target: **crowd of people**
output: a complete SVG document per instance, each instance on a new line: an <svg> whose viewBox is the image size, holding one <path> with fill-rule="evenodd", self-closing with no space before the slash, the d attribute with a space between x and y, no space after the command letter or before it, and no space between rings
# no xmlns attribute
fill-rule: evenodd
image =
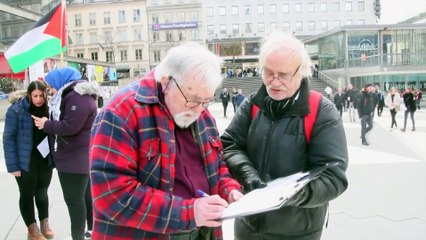
<svg viewBox="0 0 426 240"><path fill-rule="evenodd" d="M207 108L214 98L215 90L222 84L221 59L196 42L187 42L172 48L158 66L139 80L131 83L115 93L99 112L95 102L100 89L96 82L82 80L79 71L69 67L54 69L47 74L45 82L33 81L26 91L16 95L7 111L3 139L7 170L15 177L20 194L19 206L23 220L28 229L28 239L35 240L51 239L55 235L50 226L48 189L52 178L52 170L56 168L71 223L71 238L75 240L92 239L173 239L204 239L211 240L222 239L222 214L228 205L238 201L247 193L266 186L270 181L297 173L323 168L321 172L279 209L237 218L234 223L234 239L252 239L319 240L326 222L329 202L338 197L347 189L348 152L342 114L347 111L351 122L361 119L361 143L368 146L367 133L372 129L375 110L381 117L384 106L388 106L392 116L391 128L399 126L394 117L404 107L404 123L402 131L406 131L410 114L412 131L415 131L414 112L420 108L421 93L408 87L401 96L395 87L386 95L377 87L367 83L359 92L350 83L346 89L339 88L334 95L325 97L309 89L309 77L313 74L311 60L302 42L290 35L276 32L263 39L259 55L259 64L262 83L257 92L244 96L241 89L222 89L220 96L226 118L229 101L233 106L234 116L222 135L218 131L215 120ZM306 127L308 115L313 128L308 131ZM312 100L317 95L317 101Z"/></svg>
<svg viewBox="0 0 426 240"><path fill-rule="evenodd" d="M356 117L355 113L358 112L358 117L361 122L361 136L362 144L368 146L369 144L366 138L366 133L372 129L373 125L373 119L377 110L377 117L381 117L385 106L389 108L391 117L390 131L398 127L396 116L399 111L403 110L404 116L404 123L400 131L405 132L407 128L407 124L408 116L410 116L412 126L411 131L416 131L414 113L421 108L422 96L422 92L418 89L414 89L408 85L401 94L396 87L391 86L388 93L383 93L378 85L374 86L368 83L364 86L359 91L354 89L352 84L348 84L347 89L338 88L336 93L334 93L333 97L329 97L334 103L342 118L344 112L348 112L350 122L355 122ZM326 94L326 96L330 96L333 94Z"/></svg>

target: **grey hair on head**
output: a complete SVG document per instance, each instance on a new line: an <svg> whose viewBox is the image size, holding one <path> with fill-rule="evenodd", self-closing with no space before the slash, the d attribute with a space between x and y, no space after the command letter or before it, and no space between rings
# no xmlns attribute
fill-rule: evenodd
<svg viewBox="0 0 426 240"><path fill-rule="evenodd" d="M190 74L197 77L201 82L205 83L213 89L216 89L222 82L221 70L222 60L200 44L195 42L186 42L178 46L172 48L167 52L166 56L156 68L154 74L156 81L161 81L161 78L165 76L173 76L180 84L184 77Z"/></svg>
<svg viewBox="0 0 426 240"><path fill-rule="evenodd" d="M265 37L262 43L259 56L259 64L261 69L263 69L265 62L266 58L272 53L280 49L288 49L294 51L300 61L300 67L298 71L303 77L308 77L312 75L311 68L311 60L307 52L303 43L295 37L291 35L282 32L276 31L270 34L269 36Z"/></svg>

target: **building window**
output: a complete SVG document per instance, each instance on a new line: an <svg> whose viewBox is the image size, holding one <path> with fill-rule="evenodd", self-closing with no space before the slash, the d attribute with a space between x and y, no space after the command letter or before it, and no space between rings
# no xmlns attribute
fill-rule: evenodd
<svg viewBox="0 0 426 240"><path fill-rule="evenodd" d="M296 3L295 6L295 12L300 13L302 12L302 3Z"/></svg>
<svg viewBox="0 0 426 240"><path fill-rule="evenodd" d="M246 23L245 26L245 33L252 33L252 24L250 23Z"/></svg>
<svg viewBox="0 0 426 240"><path fill-rule="evenodd" d="M164 0L164 4L171 4L171 0Z"/></svg>
<svg viewBox="0 0 426 240"><path fill-rule="evenodd" d="M142 39L142 29L140 28L135 28L134 31L134 40L137 41L141 41Z"/></svg>
<svg viewBox="0 0 426 240"><path fill-rule="evenodd" d="M259 23L258 24L258 32L264 32L265 30L265 26L263 22Z"/></svg>
<svg viewBox="0 0 426 240"><path fill-rule="evenodd" d="M75 45L83 45L83 37L82 33L76 33L75 36Z"/></svg>
<svg viewBox="0 0 426 240"><path fill-rule="evenodd" d="M212 17L213 15L213 8L212 7L208 7L206 10L206 16L208 17Z"/></svg>
<svg viewBox="0 0 426 240"><path fill-rule="evenodd" d="M348 26L352 25L352 23L353 23L351 19L349 19L345 21L345 25L349 25Z"/></svg>
<svg viewBox="0 0 426 240"><path fill-rule="evenodd" d="M327 20L322 20L321 23L321 30L327 30L328 28Z"/></svg>
<svg viewBox="0 0 426 240"><path fill-rule="evenodd" d="M320 4L320 8L321 12L327 12L327 3L325 2L321 2Z"/></svg>
<svg viewBox="0 0 426 240"><path fill-rule="evenodd" d="M141 14L140 9L134 9L133 12L133 22L140 22L141 20Z"/></svg>
<svg viewBox="0 0 426 240"><path fill-rule="evenodd" d="M340 2L333 2L333 12L340 12Z"/></svg>
<svg viewBox="0 0 426 240"><path fill-rule="evenodd" d="M361 12L365 12L365 2L363 1L359 1L358 4L358 11Z"/></svg>
<svg viewBox="0 0 426 240"><path fill-rule="evenodd" d="M158 41L159 39L159 32L153 32L152 39L154 42Z"/></svg>
<svg viewBox="0 0 426 240"><path fill-rule="evenodd" d="M289 3L284 3L283 6L283 12L285 13L289 13Z"/></svg>
<svg viewBox="0 0 426 240"><path fill-rule="evenodd" d="M271 22L270 27L271 30L277 30L277 23L275 22Z"/></svg>
<svg viewBox="0 0 426 240"><path fill-rule="evenodd" d="M277 10L277 5L275 4L271 4L270 7L270 13L272 14L276 14Z"/></svg>
<svg viewBox="0 0 426 240"><path fill-rule="evenodd" d="M90 43L93 44L97 43L97 33L95 32L91 32L89 33L90 39Z"/></svg>
<svg viewBox="0 0 426 240"><path fill-rule="evenodd" d="M127 50L121 50L120 53L121 61L123 62L128 60L127 54Z"/></svg>
<svg viewBox="0 0 426 240"><path fill-rule="evenodd" d="M155 6L159 4L159 0L152 0L151 3L154 7Z"/></svg>
<svg viewBox="0 0 426 240"><path fill-rule="evenodd" d="M187 31L183 30L179 32L178 35L179 41L184 41L186 38L186 32Z"/></svg>
<svg viewBox="0 0 426 240"><path fill-rule="evenodd" d="M283 22L283 31L285 32L289 32L290 30L290 22L286 21L287 22Z"/></svg>
<svg viewBox="0 0 426 240"><path fill-rule="evenodd" d="M172 32L168 31L166 32L165 33L166 37L166 41L169 42L173 41L173 36Z"/></svg>
<svg viewBox="0 0 426 240"><path fill-rule="evenodd" d="M249 16L251 15L251 6L249 5L245 5L244 8L244 15Z"/></svg>
<svg viewBox="0 0 426 240"><path fill-rule="evenodd" d="M109 11L103 13L104 17L104 24L111 24L111 15Z"/></svg>
<svg viewBox="0 0 426 240"><path fill-rule="evenodd" d="M220 34L223 34L221 35L226 34L227 34L227 26L225 24L221 24L220 27Z"/></svg>
<svg viewBox="0 0 426 240"><path fill-rule="evenodd" d="M77 58L84 58L84 54L82 53L78 53L76 54Z"/></svg>
<svg viewBox="0 0 426 240"><path fill-rule="evenodd" d="M257 7L257 14L259 15L263 15L264 13L264 5L259 4Z"/></svg>
<svg viewBox="0 0 426 240"><path fill-rule="evenodd" d="M345 5L345 11L348 12L352 12L352 2L346 2Z"/></svg>
<svg viewBox="0 0 426 240"><path fill-rule="evenodd" d="M365 19L359 19L358 22L359 25L365 25Z"/></svg>
<svg viewBox="0 0 426 240"><path fill-rule="evenodd" d="M95 26L96 24L96 13L89 13L89 25L91 26Z"/></svg>
<svg viewBox="0 0 426 240"><path fill-rule="evenodd" d="M226 8L224 6L220 6L219 9L219 16L226 16Z"/></svg>
<svg viewBox="0 0 426 240"><path fill-rule="evenodd" d="M295 24L295 30L298 31L303 31L303 26L302 21L296 21Z"/></svg>
<svg viewBox="0 0 426 240"><path fill-rule="evenodd" d="M340 25L340 20L334 20L333 23L334 28L335 27L339 27Z"/></svg>
<svg viewBox="0 0 426 240"><path fill-rule="evenodd" d="M185 22L185 13L183 12L179 12L177 13L178 21L179 22Z"/></svg>
<svg viewBox="0 0 426 240"><path fill-rule="evenodd" d="M153 14L152 17L152 23L154 24L158 24L159 22L159 16L157 14Z"/></svg>
<svg viewBox="0 0 426 240"><path fill-rule="evenodd" d="M82 23L81 22L81 14L76 14L74 15L75 19L75 26L77 27L81 27Z"/></svg>
<svg viewBox="0 0 426 240"><path fill-rule="evenodd" d="M142 49L135 49L135 59L138 60L142 60Z"/></svg>
<svg viewBox="0 0 426 240"><path fill-rule="evenodd" d="M125 23L126 21L126 19L125 10L119 10L118 13L118 17L119 23Z"/></svg>
<svg viewBox="0 0 426 240"><path fill-rule="evenodd" d="M125 29L121 29L119 30L118 31L119 37L119 41L122 42L126 42L127 40L127 30Z"/></svg>
<svg viewBox="0 0 426 240"><path fill-rule="evenodd" d="M104 34L105 41L110 42L112 42L113 38L112 40L112 32L110 31L105 31Z"/></svg>
<svg viewBox="0 0 426 240"><path fill-rule="evenodd" d="M98 53L96 52L91 52L91 59L97 61L98 59Z"/></svg>
<svg viewBox="0 0 426 240"><path fill-rule="evenodd" d="M308 4L308 12L313 13L315 12L315 3L311 2L309 3Z"/></svg>
<svg viewBox="0 0 426 240"><path fill-rule="evenodd" d="M239 24L232 24L232 33L234 34L238 34L239 32Z"/></svg>
<svg viewBox="0 0 426 240"><path fill-rule="evenodd" d="M154 61L156 62L160 62L161 60L161 54L160 50L155 50L153 51L154 55Z"/></svg>
<svg viewBox="0 0 426 240"><path fill-rule="evenodd" d="M111 51L106 51L106 62L113 62L113 52Z"/></svg>
<svg viewBox="0 0 426 240"><path fill-rule="evenodd" d="M168 12L169 13L164 13L164 22L167 23L172 22L172 14Z"/></svg>
<svg viewBox="0 0 426 240"><path fill-rule="evenodd" d="M191 40L199 40L199 30L197 29L192 29L191 32L191 36L192 36Z"/></svg>
<svg viewBox="0 0 426 240"><path fill-rule="evenodd" d="M312 31L311 32L315 31L315 21L309 21L308 24L308 31Z"/></svg>
<svg viewBox="0 0 426 240"><path fill-rule="evenodd" d="M207 35L211 37L214 36L214 25L207 25Z"/></svg>
<svg viewBox="0 0 426 240"><path fill-rule="evenodd" d="M192 21L194 21L195 22L199 20L199 16L198 11L192 11L190 12L191 20Z"/></svg>
<svg viewBox="0 0 426 240"><path fill-rule="evenodd" d="M231 9L231 14L234 15L238 15L239 13L238 14L239 10L238 6L232 6Z"/></svg>

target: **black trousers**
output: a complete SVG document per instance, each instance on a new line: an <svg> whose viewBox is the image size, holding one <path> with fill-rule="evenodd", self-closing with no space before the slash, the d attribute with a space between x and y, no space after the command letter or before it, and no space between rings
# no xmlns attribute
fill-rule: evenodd
<svg viewBox="0 0 426 240"><path fill-rule="evenodd" d="M20 194L19 203L20 212L23 219L27 227L28 226L36 221L35 216L34 199L38 214L39 220L42 220L49 217L48 210L49 210L48 187L50 186L52 175L52 167L50 167L47 160L39 158L35 158L30 160L29 172L21 171L21 176L15 178L17 182L19 189Z"/></svg>
<svg viewBox="0 0 426 240"><path fill-rule="evenodd" d="M222 103L224 111L224 115L225 117L228 115L226 114L227 112L228 101L222 101Z"/></svg>
<svg viewBox="0 0 426 240"><path fill-rule="evenodd" d="M59 172L58 174L63 193L63 196L67 206L70 217L71 227L71 235L74 240L84 240L85 227L87 221L88 230L92 230L93 221L92 204L92 200L90 188L90 181L89 174L79 174Z"/></svg>
<svg viewBox="0 0 426 240"><path fill-rule="evenodd" d="M391 126L392 129L395 124L395 127L397 127L397 123L395 118L397 113L395 109L393 109L391 110L390 111L392 119Z"/></svg>
<svg viewBox="0 0 426 240"><path fill-rule="evenodd" d="M408 109L406 109L404 115L404 129L403 127L404 131L406 128L408 115L410 112L410 116L412 121L412 128L415 129L415 124L414 115L415 111L411 111Z"/></svg>
<svg viewBox="0 0 426 240"><path fill-rule="evenodd" d="M372 122L373 118L371 114L367 114L369 115L363 115L361 118L361 137L363 141L366 141L365 135L367 135L365 134L371 130L373 126Z"/></svg>

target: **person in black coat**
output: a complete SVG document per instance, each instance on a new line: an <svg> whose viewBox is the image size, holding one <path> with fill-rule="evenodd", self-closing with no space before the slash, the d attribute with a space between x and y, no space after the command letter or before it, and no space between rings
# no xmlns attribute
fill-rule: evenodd
<svg viewBox="0 0 426 240"><path fill-rule="evenodd" d="M361 134L362 144L368 146L369 144L366 139L366 133L370 131L373 127L372 117L373 119L372 113L374 112L376 100L375 93L374 94L375 89L372 84L367 84L359 97L358 106L357 108L359 116L361 120Z"/></svg>
<svg viewBox="0 0 426 240"><path fill-rule="evenodd" d="M404 128L400 130L404 132L405 132L407 123L408 114L410 114L410 115L412 122L412 131L415 131L415 125L414 114L417 108L414 93L413 95L412 89L411 87L407 87L405 92L403 95L403 99L406 109L404 113Z"/></svg>
<svg viewBox="0 0 426 240"><path fill-rule="evenodd" d="M345 103L346 98L344 92L343 94L342 88L338 88L338 91L335 93L334 98L334 103L337 109L340 113L340 117L342 117L343 108Z"/></svg>
<svg viewBox="0 0 426 240"><path fill-rule="evenodd" d="M382 115L383 109L385 105L385 99L384 95L377 86L376 89L377 105L377 115L380 117Z"/></svg>
<svg viewBox="0 0 426 240"><path fill-rule="evenodd" d="M227 107L229 102L231 98L230 93L228 92L226 87L224 87L220 95L220 99L221 99L224 111L224 116L226 119L227 115Z"/></svg>

